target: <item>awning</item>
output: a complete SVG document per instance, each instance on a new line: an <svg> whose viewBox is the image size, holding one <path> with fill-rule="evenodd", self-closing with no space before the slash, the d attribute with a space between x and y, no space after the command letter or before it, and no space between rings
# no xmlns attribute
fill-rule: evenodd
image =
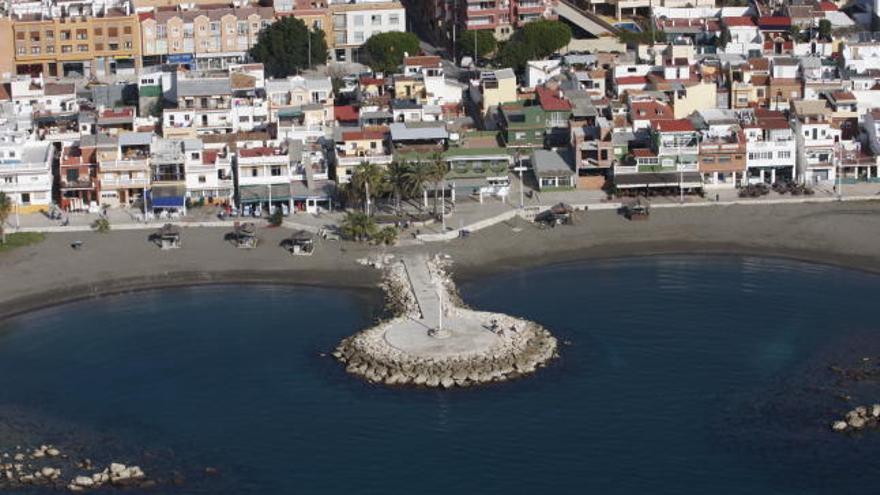
<svg viewBox="0 0 880 495"><path fill-rule="evenodd" d="M639 188L662 187L672 187L695 188L703 186L701 175L699 172L668 172L664 173L643 173L623 174L615 175L614 180L616 187L621 188Z"/></svg>
<svg viewBox="0 0 880 495"><path fill-rule="evenodd" d="M154 186L147 194L148 200L153 208L181 208L185 207L185 186Z"/></svg>
<svg viewBox="0 0 880 495"><path fill-rule="evenodd" d="M277 115L279 118L284 117L290 118L295 117L299 117L304 115L302 108L282 108L277 111Z"/></svg>
<svg viewBox="0 0 880 495"><path fill-rule="evenodd" d="M319 200L328 200L332 198L335 192L335 183L331 181L318 182L310 189L305 182L295 182L291 184L292 198L296 200L314 199Z"/></svg>
<svg viewBox="0 0 880 495"><path fill-rule="evenodd" d="M283 184L261 185L255 185L241 186L239 191L240 199L240 203L244 204L261 202L276 201L286 201L291 199L291 187L289 183Z"/></svg>

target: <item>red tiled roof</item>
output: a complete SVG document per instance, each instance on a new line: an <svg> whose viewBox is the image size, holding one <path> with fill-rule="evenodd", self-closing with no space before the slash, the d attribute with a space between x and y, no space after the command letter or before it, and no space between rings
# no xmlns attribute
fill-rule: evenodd
<svg viewBox="0 0 880 495"><path fill-rule="evenodd" d="M565 111L571 109L571 104L567 101L559 97L551 90L545 87L537 87L536 91L541 107L546 111Z"/></svg>
<svg viewBox="0 0 880 495"><path fill-rule="evenodd" d="M838 7L836 5L829 1L821 1L818 5L819 9L824 12L838 11Z"/></svg>
<svg viewBox="0 0 880 495"><path fill-rule="evenodd" d="M357 121L359 117L359 112L357 108L351 105L347 105L343 106L334 106L334 112L335 120L343 122Z"/></svg>
<svg viewBox="0 0 880 495"><path fill-rule="evenodd" d="M100 118L113 118L132 117L134 114L134 109L129 107L116 110L117 109L106 109L100 113Z"/></svg>
<svg viewBox="0 0 880 495"><path fill-rule="evenodd" d="M375 131L350 131L348 132L343 132L342 137L343 141L370 140L384 140L385 134L381 132Z"/></svg>
<svg viewBox="0 0 880 495"><path fill-rule="evenodd" d="M247 158L256 157L263 157L281 155L281 150L277 148L273 147L257 147L255 148L243 148L238 150L239 157Z"/></svg>
<svg viewBox="0 0 880 495"><path fill-rule="evenodd" d="M148 19L150 19L154 18L154 16L152 12L146 12L144 13L140 13L138 14L138 18L139 22L142 22Z"/></svg>
<svg viewBox="0 0 880 495"><path fill-rule="evenodd" d="M434 67L441 67L441 60L442 60L440 56L412 56L404 58L404 66L411 66Z"/></svg>
<svg viewBox="0 0 880 495"><path fill-rule="evenodd" d="M362 85L384 85L384 79L380 78L376 78L367 76L362 76L358 82Z"/></svg>
<svg viewBox="0 0 880 495"><path fill-rule="evenodd" d="M655 101L645 101L643 102L635 102L631 104L631 112L633 120L645 120L662 119L664 118L669 119L673 119L673 112L671 106Z"/></svg>
<svg viewBox="0 0 880 495"><path fill-rule="evenodd" d="M618 85L639 84L646 84L649 82L645 76L626 76L624 77L620 77L615 80Z"/></svg>
<svg viewBox="0 0 880 495"><path fill-rule="evenodd" d="M756 25L751 17L724 17L723 20L724 24L730 27L752 27Z"/></svg>
<svg viewBox="0 0 880 495"><path fill-rule="evenodd" d="M659 132L678 132L693 131L695 130L692 123L686 119L680 119L676 120L659 120L652 122L652 126Z"/></svg>
<svg viewBox="0 0 880 495"><path fill-rule="evenodd" d="M652 150L644 148L639 148L631 150L632 156L637 157L652 157L657 155Z"/></svg>
<svg viewBox="0 0 880 495"><path fill-rule="evenodd" d="M791 18L786 16L763 16L758 19L758 25L762 27L791 27Z"/></svg>

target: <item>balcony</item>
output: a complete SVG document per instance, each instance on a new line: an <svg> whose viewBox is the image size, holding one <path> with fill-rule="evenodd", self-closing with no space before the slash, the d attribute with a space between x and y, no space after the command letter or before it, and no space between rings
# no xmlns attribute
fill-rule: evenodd
<svg viewBox="0 0 880 495"><path fill-rule="evenodd" d="M393 160L393 155L389 154L357 155L351 155L337 154L337 165L345 167L356 166L362 163L368 163L380 165L385 165L390 164Z"/></svg>
<svg viewBox="0 0 880 495"><path fill-rule="evenodd" d="M61 178L60 185L61 189L66 190L80 189L81 190L96 189L96 181L92 178L80 178L73 180L65 178Z"/></svg>
<svg viewBox="0 0 880 495"><path fill-rule="evenodd" d="M121 160L102 161L99 165L101 171L148 171L150 168L149 159L125 159Z"/></svg>
<svg viewBox="0 0 880 495"><path fill-rule="evenodd" d="M106 179L101 179L101 187L104 189L137 188L145 188L150 185L150 181L147 177L140 178L118 177L120 178Z"/></svg>

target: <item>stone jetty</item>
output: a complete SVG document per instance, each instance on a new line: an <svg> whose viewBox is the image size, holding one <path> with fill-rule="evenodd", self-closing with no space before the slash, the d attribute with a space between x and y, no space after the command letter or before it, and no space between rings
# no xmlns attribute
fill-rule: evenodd
<svg viewBox="0 0 880 495"><path fill-rule="evenodd" d="M833 431L840 432L850 432L871 429L876 429L880 428L880 404L874 404L871 406L860 406L848 412L843 419L834 421L831 426Z"/></svg>
<svg viewBox="0 0 880 495"><path fill-rule="evenodd" d="M397 261L387 255L384 259L364 261L385 271L382 285L388 306L394 317L342 341L332 355L346 365L348 372L374 383L399 386L462 387L508 380L532 373L557 356L557 341L549 332L537 323L503 314L471 310L463 305L447 270L452 261L442 256L413 255Z"/></svg>

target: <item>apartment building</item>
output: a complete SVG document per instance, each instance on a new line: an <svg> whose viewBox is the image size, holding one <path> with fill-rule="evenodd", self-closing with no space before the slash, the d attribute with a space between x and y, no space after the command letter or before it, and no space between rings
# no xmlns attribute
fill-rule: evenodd
<svg viewBox="0 0 880 495"><path fill-rule="evenodd" d="M789 122L784 113L779 111L757 109L752 112L743 112L741 120L746 142L746 162L748 183L762 183L771 184L779 181L794 180L796 176L797 144Z"/></svg>
<svg viewBox="0 0 880 495"><path fill-rule="evenodd" d="M52 165L54 154L54 147L49 142L38 142L29 137L27 132L4 128L0 134L0 191L9 197L18 213L27 213L47 209L52 202L52 186L53 182Z"/></svg>
<svg viewBox="0 0 880 495"><path fill-rule="evenodd" d="M795 137L797 141L797 158L798 172L803 182L807 184L833 183L836 179L836 170L839 159L837 155L841 133L839 128L832 125L831 116L831 110L827 105L826 101L818 100L799 100L793 102L793 128Z"/></svg>
<svg viewBox="0 0 880 495"><path fill-rule="evenodd" d="M335 177L338 184L348 183L356 168L363 163L369 163L384 167L393 162L393 157L387 141L385 132L364 130L345 130L340 132L340 138L336 140Z"/></svg>
<svg viewBox="0 0 880 495"><path fill-rule="evenodd" d="M699 159L699 167L705 189L731 189L746 182L746 142L739 120L733 111L724 109L706 108L696 113L690 120L700 132Z"/></svg>
<svg viewBox="0 0 880 495"><path fill-rule="evenodd" d="M153 137L153 132L128 132L108 139L108 147L97 155L98 167L98 175L101 199L101 203L112 207L121 206L130 206L136 201L143 198L145 192L150 186L150 150Z"/></svg>
<svg viewBox="0 0 880 495"><path fill-rule="evenodd" d="M360 48L373 34L396 31L401 32L406 31L406 12L400 1L374 0L329 0L328 6L332 25L332 36L328 37L331 59L341 62L351 61L356 62L361 62Z"/></svg>
<svg viewBox="0 0 880 495"><path fill-rule="evenodd" d="M558 0L430 0L424 1L416 0L409 3L413 10L417 9L428 14L433 27L445 31L445 35L451 37L453 24L464 30L492 30L498 39L508 39L516 29L528 22L541 18L556 19L554 8Z"/></svg>
<svg viewBox="0 0 880 495"><path fill-rule="evenodd" d="M167 62L184 64L198 69L226 69L229 65L243 62L247 51L256 44L260 31L274 20L272 7L235 7L212 5L202 5L191 8L175 7L161 7L152 12L139 14L141 21L140 27L145 65L154 65Z"/></svg>
<svg viewBox="0 0 880 495"><path fill-rule="evenodd" d="M141 64L141 40L137 16L122 8L107 8L103 10L63 10L58 17L45 17L39 14L24 14L13 19L13 35L15 70L17 74L56 76L99 76L126 73L132 75Z"/></svg>

